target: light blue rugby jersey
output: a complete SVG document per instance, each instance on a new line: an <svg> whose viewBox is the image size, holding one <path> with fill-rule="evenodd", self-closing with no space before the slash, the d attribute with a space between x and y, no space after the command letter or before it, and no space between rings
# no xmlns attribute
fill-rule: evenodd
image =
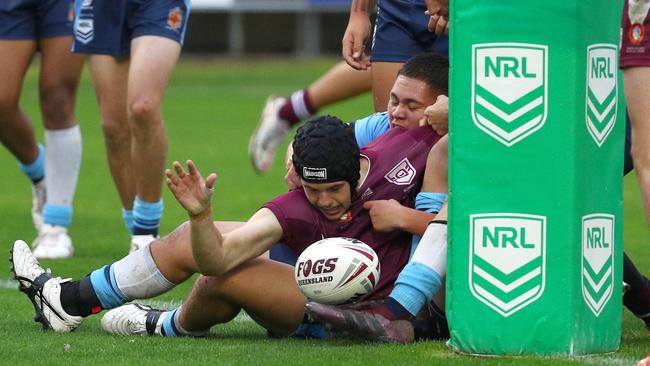
<svg viewBox="0 0 650 366"><path fill-rule="evenodd" d="M355 135L359 148L362 148L389 130L389 119L388 112L379 112L381 113L376 113L362 119L357 120L355 123Z"/></svg>

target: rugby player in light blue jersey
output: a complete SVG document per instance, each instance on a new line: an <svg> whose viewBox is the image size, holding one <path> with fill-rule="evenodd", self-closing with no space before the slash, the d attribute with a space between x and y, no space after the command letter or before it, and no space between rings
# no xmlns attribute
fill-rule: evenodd
<svg viewBox="0 0 650 366"><path fill-rule="evenodd" d="M189 0L75 0L74 52L89 54L93 81L99 103L109 166L120 197L125 222L132 235L131 251L146 246L157 237L163 209L161 194L164 168L167 154L167 137L161 108L164 91L179 56L187 27L190 9Z"/></svg>
<svg viewBox="0 0 650 366"><path fill-rule="evenodd" d="M73 246L67 230L72 220L72 203L79 173L82 149L81 135L74 111L76 94L84 57L71 54L73 10L72 0L0 0L0 79L2 83L0 90L0 142L16 157L22 170L31 179L33 198L32 216L39 235L32 245L36 258L65 258L73 255ZM40 52L39 99L42 119L45 127L45 146L38 144L30 118L19 108L19 99L25 74L36 52Z"/></svg>

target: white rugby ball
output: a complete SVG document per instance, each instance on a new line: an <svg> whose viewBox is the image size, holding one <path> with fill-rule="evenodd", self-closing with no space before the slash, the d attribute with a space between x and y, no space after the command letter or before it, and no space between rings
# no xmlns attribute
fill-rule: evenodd
<svg viewBox="0 0 650 366"><path fill-rule="evenodd" d="M306 297L320 303L329 304L339 304L356 301L372 292L379 279L380 273L380 264L376 252L366 244L356 239L340 237L333 237L321 240L312 244L301 253L295 265L295 277L298 287Z"/></svg>

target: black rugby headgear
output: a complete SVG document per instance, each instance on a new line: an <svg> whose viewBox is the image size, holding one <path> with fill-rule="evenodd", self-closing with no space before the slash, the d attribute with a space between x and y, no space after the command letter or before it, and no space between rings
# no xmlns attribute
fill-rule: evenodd
<svg viewBox="0 0 650 366"><path fill-rule="evenodd" d="M340 119L332 116L320 116L309 121L299 128L293 142L293 154L292 158L295 170L304 181L316 183L324 183L338 181L346 181L350 184L351 194L355 193L360 176L360 152L354 134L354 129L351 125L343 123Z"/></svg>

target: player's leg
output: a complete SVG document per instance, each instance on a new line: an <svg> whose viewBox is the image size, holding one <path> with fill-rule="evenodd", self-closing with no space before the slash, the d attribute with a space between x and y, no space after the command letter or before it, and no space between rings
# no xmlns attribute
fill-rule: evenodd
<svg viewBox="0 0 650 366"><path fill-rule="evenodd" d="M171 289L176 285L186 280L199 270L192 256L189 225L185 224L166 236L156 241L150 246L131 253L115 263L96 269L82 279L74 281L64 280L45 271L28 247L23 241L18 241L13 245L11 258L14 275L19 282L19 288L31 299L36 311L36 319L46 327L62 332L71 331L78 327L85 317L105 309L115 308L131 300L154 297ZM223 234L243 225L235 222L218 222L215 224Z"/></svg>
<svg viewBox="0 0 650 366"><path fill-rule="evenodd" d="M91 73L100 110L102 127L104 136L108 165L122 205L122 213L128 229L132 233L133 222L132 218L133 202L135 198L135 183L131 157L132 139L126 111L126 93L129 65L128 59L102 55L90 55Z"/></svg>
<svg viewBox="0 0 650 366"><path fill-rule="evenodd" d="M130 304L109 311L102 320L102 326L107 332L125 335L134 334L142 334L170 336L196 336L205 335L211 326L230 321L243 309L257 322L275 335L287 335L293 333L303 318L306 299L295 285L293 267L267 259L257 258L249 261L220 277L210 277L202 276L197 279L191 292L181 307L170 311L163 311L147 308L140 305Z"/></svg>
<svg viewBox="0 0 650 366"><path fill-rule="evenodd" d="M35 249L34 253L37 258L60 258L72 256L73 248L67 230L72 220L72 203L78 179L82 149L81 135L75 115L75 103L76 93L85 56L72 54L70 50L72 42L72 36L61 36L41 39L39 43L41 58L39 85L39 98L45 130L45 140L46 152L45 163L47 199L44 209L44 224L34 245Z"/></svg>
<svg viewBox="0 0 650 366"><path fill-rule="evenodd" d="M650 101L650 90L646 87L650 81L650 67L633 67L624 69L624 84L627 106L632 124L632 154L637 175L643 199L644 209L648 225L650 226Z"/></svg>
<svg viewBox="0 0 650 366"><path fill-rule="evenodd" d="M374 106L376 112L386 111L387 109L390 93L398 73L404 62L385 62L373 61L371 69L372 75L372 90Z"/></svg>
<svg viewBox="0 0 650 366"><path fill-rule="evenodd" d="M133 39L131 46L131 62L129 72L127 102L127 113L133 136L132 157L136 186L136 198L134 204L134 244L138 237L153 238L157 236L162 214L162 201L161 197L162 181L166 161L167 147L167 135L163 120L161 105L164 92L180 53L181 47L179 43L171 39L155 36L143 36Z"/></svg>
<svg viewBox="0 0 650 366"><path fill-rule="evenodd" d="M306 88L293 92L289 98L274 96L269 97L262 113L259 124L250 140L249 152L253 165L257 172L264 173L270 168L277 149L282 142L284 142L291 127L315 115L318 110L329 105L358 95L371 89L372 82L370 70L354 70L344 62L339 62L318 79Z"/></svg>
<svg viewBox="0 0 650 366"><path fill-rule="evenodd" d="M37 43L31 40L4 39L0 33L0 79L4 85L0 90L0 141L16 158L21 169L32 183L33 202L32 215L37 231L42 224L42 212L46 197L44 176L45 160L44 147L37 144L33 125L27 116L19 107L19 101L23 80L26 72L36 51ZM0 13L0 22L9 14Z"/></svg>

